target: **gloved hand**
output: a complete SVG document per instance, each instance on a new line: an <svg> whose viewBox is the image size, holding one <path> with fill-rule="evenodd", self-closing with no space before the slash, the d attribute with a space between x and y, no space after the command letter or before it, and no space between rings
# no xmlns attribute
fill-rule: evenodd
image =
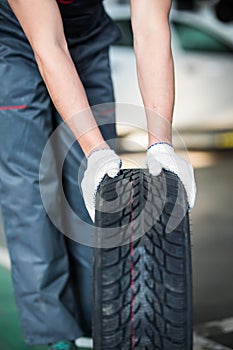
<svg viewBox="0 0 233 350"><path fill-rule="evenodd" d="M96 193L99 185L106 174L110 177L114 177L118 175L120 170L121 164L121 160L113 150L105 148L107 149L97 149L91 153L87 160L87 168L84 174L83 181L82 179L81 186L84 200L86 207L93 222L94 222L95 218L95 205Z"/></svg>
<svg viewBox="0 0 233 350"><path fill-rule="evenodd" d="M193 168L191 164L176 154L172 146L166 143L156 143L147 148L147 152L146 161L149 172L153 175L156 176L160 174L163 168L170 171L174 172L179 177L183 184L185 188L187 195L189 205L189 209L192 209L194 205L196 196L196 185L195 181Z"/></svg>

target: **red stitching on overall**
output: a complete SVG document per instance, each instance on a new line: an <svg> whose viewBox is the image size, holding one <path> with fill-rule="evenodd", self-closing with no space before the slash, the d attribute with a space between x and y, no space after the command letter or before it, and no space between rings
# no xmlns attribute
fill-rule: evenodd
<svg viewBox="0 0 233 350"><path fill-rule="evenodd" d="M0 110L9 110L24 109L28 107L26 105L23 105L19 106L0 106Z"/></svg>

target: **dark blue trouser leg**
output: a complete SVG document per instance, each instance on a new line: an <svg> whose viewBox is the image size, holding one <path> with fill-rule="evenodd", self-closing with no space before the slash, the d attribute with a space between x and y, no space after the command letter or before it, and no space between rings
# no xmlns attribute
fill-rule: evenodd
<svg viewBox="0 0 233 350"><path fill-rule="evenodd" d="M21 322L24 331L26 342L31 343L47 343L60 338L73 338L82 332L75 317L75 305L69 272L69 263L64 236L60 234L50 221L42 205L39 189L39 176L38 172L41 155L46 142L52 130L51 102L34 62L30 62L22 56L14 61L10 47L0 58L1 76L0 80L4 82L4 88L1 92L0 105L11 108L0 111L0 138L1 160L0 174L1 202L5 231L12 264L12 276L14 285L16 301L19 309ZM21 109L11 109L15 106L21 106Z"/></svg>
<svg viewBox="0 0 233 350"><path fill-rule="evenodd" d="M58 231L49 219L42 205L39 189L39 165L44 147L56 124L59 123L59 116L54 114L49 96L42 81L32 55L29 61L30 53L24 57L24 52L18 52L14 42L14 47L9 45L0 55L0 80L3 88L0 97L0 106L10 107L0 111L0 145L1 153L0 176L0 196L6 236L12 264L12 275L16 300L26 341L31 344L47 343L61 339L73 339L90 328L91 318L92 272L92 248L81 245L67 238ZM110 102L113 97L106 50L97 52L94 58L88 57L88 49L87 54L84 58L88 64L80 73L91 104ZM77 182L78 159L83 156L79 147L76 143L70 152L64 166L64 181L67 196L74 210L85 212L80 194L77 190ZM106 137L114 137L114 128L109 132L109 128L105 130ZM55 172L56 168L55 158L50 170ZM53 186L57 186L55 175ZM83 225L76 228L83 231ZM21 108L11 109L15 106L21 106ZM73 159L77 161L74 167Z"/></svg>

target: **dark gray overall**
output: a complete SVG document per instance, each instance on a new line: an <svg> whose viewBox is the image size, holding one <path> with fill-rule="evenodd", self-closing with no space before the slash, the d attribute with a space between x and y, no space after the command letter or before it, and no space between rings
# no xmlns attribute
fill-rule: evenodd
<svg viewBox="0 0 233 350"><path fill-rule="evenodd" d="M43 150L50 135L61 122L61 118L55 110L37 67L32 50L19 24L6 0L0 0L0 198L6 236L12 264L12 275L17 305L26 342L30 344L44 344L63 339L73 339L91 330L92 268L92 248L75 242L60 233L50 220L42 204L39 187L39 166ZM119 31L104 11L101 1L87 0L70 2L65 0L60 0L59 5L63 20L65 32L70 52L86 91L91 106L114 101L114 97L110 72L108 52L109 47L119 36ZM77 175L80 163L84 156L77 142L69 152L63 168L65 193L74 211L83 218L77 226L77 230L86 234L85 220L90 230L90 220L77 184ZM115 127L111 126L102 130L105 139L115 138ZM114 124L114 112L105 116Z"/></svg>

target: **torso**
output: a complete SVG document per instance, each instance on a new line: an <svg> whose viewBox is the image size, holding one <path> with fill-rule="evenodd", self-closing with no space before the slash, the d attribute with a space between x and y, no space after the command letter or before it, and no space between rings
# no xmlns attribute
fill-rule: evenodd
<svg viewBox="0 0 233 350"><path fill-rule="evenodd" d="M98 5L102 3L103 0L57 0L61 13L62 17L67 17L69 18L82 16L83 14L87 15L92 13L98 6Z"/></svg>
<svg viewBox="0 0 233 350"><path fill-rule="evenodd" d="M96 22L99 16L101 16L102 10L101 11L102 5L102 0L56 0L59 7L66 35L70 36L71 35L77 35L87 31L89 29L94 26L96 26Z"/></svg>

